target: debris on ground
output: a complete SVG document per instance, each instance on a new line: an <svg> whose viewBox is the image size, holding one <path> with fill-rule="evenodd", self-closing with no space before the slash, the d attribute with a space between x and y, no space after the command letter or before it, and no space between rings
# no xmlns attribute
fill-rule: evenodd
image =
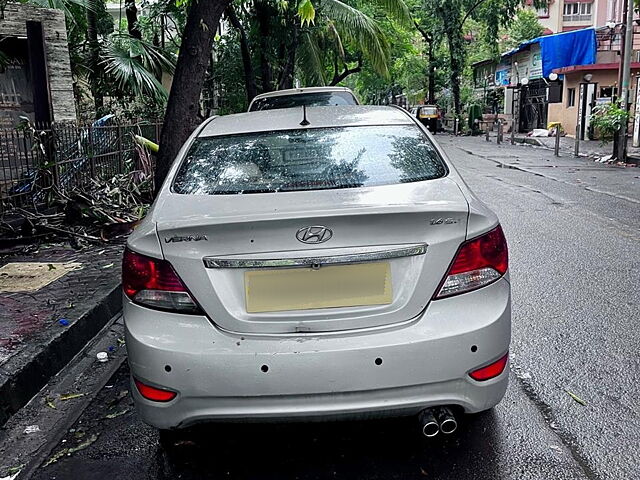
<svg viewBox="0 0 640 480"><path fill-rule="evenodd" d="M576 395L570 391L569 390L565 390L568 395L575 401L583 406L586 406L587 404L586 402Z"/></svg>
<svg viewBox="0 0 640 480"><path fill-rule="evenodd" d="M65 448L61 450L49 458L46 463L44 463L43 467L46 467L54 463L55 463L63 457L70 456L74 453L86 448L95 442L98 438L98 434L92 434L87 440L75 447Z"/></svg>
<svg viewBox="0 0 640 480"><path fill-rule="evenodd" d="M104 417L107 419L113 419L123 415L129 412L130 410L131 409L127 408L126 409L109 414L108 414Z"/></svg>
<svg viewBox="0 0 640 480"><path fill-rule="evenodd" d="M107 407L111 408L118 404L119 403L125 398L128 396L129 392L128 390L121 390L114 399L110 400Z"/></svg>
<svg viewBox="0 0 640 480"><path fill-rule="evenodd" d="M528 136L535 137L546 137L550 136L550 133L548 129L534 129L530 132L529 132Z"/></svg>
<svg viewBox="0 0 640 480"><path fill-rule="evenodd" d="M60 399L62 401L66 401L82 397L86 395L86 393L77 393L73 394L68 394L60 396L59 400Z"/></svg>
<svg viewBox="0 0 640 480"><path fill-rule="evenodd" d="M595 161L599 163L607 163L611 161L613 157L610 153L609 155L605 155L600 157L596 157Z"/></svg>
<svg viewBox="0 0 640 480"><path fill-rule="evenodd" d="M108 360L108 353L106 352L98 352L96 356L98 362L103 363L107 362Z"/></svg>
<svg viewBox="0 0 640 480"><path fill-rule="evenodd" d="M24 429L24 433L26 434L30 434L38 432L40 432L40 429L38 425L29 425Z"/></svg>
<svg viewBox="0 0 640 480"><path fill-rule="evenodd" d="M7 469L7 476L1 477L0 480L12 480L16 479L19 474L26 465L27 464L21 464L21 465Z"/></svg>
<svg viewBox="0 0 640 480"><path fill-rule="evenodd" d="M146 214L153 197L153 178L150 165L127 173L117 174L105 181L90 179L84 185L74 187L68 191L52 187L47 191L46 200L28 208L15 207L6 209L0 217L0 238L18 243L46 237L71 237L78 246L107 242L115 238L128 235L140 219Z"/></svg>

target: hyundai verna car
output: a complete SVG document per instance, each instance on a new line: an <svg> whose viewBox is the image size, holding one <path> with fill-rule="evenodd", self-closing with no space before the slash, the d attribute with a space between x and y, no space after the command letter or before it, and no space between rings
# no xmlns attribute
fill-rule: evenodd
<svg viewBox="0 0 640 480"><path fill-rule="evenodd" d="M399 108L366 106L287 108L217 117L205 121L187 141L175 161L150 212L128 240L123 262L124 316L134 401L143 420L160 429L178 429L205 421L300 420L416 415L426 436L453 432L458 414L489 410L501 400L507 387L511 313L507 245L496 215L475 197L419 120Z"/></svg>

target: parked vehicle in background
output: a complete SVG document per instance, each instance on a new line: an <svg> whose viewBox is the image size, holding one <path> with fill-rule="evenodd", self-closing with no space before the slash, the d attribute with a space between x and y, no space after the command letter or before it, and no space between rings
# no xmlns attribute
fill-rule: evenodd
<svg viewBox="0 0 640 480"><path fill-rule="evenodd" d="M435 105L418 105L411 108L411 113L434 134L442 130L441 119L441 110Z"/></svg>
<svg viewBox="0 0 640 480"><path fill-rule="evenodd" d="M304 105L309 106L327 106L350 105L360 105L355 95L349 88L343 87L307 87L269 92L258 95L254 98L249 106L248 111L266 110L297 107Z"/></svg>
<svg viewBox="0 0 640 480"><path fill-rule="evenodd" d="M215 117L206 121L188 138L148 214L128 240L123 262L124 318L134 400L142 420L160 429L178 429L204 421L291 420L416 415L424 436L453 432L457 426L455 415L489 410L502 399L507 387L511 316L507 245L496 215L473 194L423 125L400 107L338 106L283 109Z"/></svg>

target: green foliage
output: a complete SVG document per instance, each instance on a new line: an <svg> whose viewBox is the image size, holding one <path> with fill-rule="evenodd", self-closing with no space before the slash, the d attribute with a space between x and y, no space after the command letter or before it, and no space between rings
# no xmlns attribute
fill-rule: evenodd
<svg viewBox="0 0 640 480"><path fill-rule="evenodd" d="M426 54L428 46L413 26L409 28L387 16L376 14L374 7L370 7L371 13L376 19L389 43L392 47L390 51L389 74L387 78L382 77L366 63L358 75L351 78L346 84L354 89L360 98L366 103L384 103L395 95L406 94L409 103L413 104L424 101L427 95L428 81L428 72L430 63L437 68L435 78L439 87L444 85L445 70L444 53L433 41L434 55L430 61ZM417 18L421 25L428 29L427 18L422 10L417 8L418 2L409 0L405 3L412 11L423 16Z"/></svg>
<svg viewBox="0 0 640 480"><path fill-rule="evenodd" d="M540 36L544 33L544 28L538 20L537 14L533 10L527 9L520 9L517 13L507 32L508 39L504 42L503 47L506 49L511 49L523 42Z"/></svg>
<svg viewBox="0 0 640 480"><path fill-rule="evenodd" d="M154 45L143 40L139 40L126 34L114 34L104 48L102 64L107 81L113 89L114 96L132 97L147 96L159 102L164 103L168 95L166 90L159 81L163 72L173 73L175 64L173 58Z"/></svg>
<svg viewBox="0 0 640 480"><path fill-rule="evenodd" d="M362 52L363 56L369 61L374 69L382 76L388 76L389 50L389 45L378 23L371 17L361 10L339 0L321 0L318 5L325 25L331 25L332 31L341 45L348 45L352 50Z"/></svg>
<svg viewBox="0 0 640 480"><path fill-rule="evenodd" d="M300 18L302 26L307 25L314 23L315 15L316 14L315 9L311 0L300 0L298 7L298 15Z"/></svg>
<svg viewBox="0 0 640 480"><path fill-rule="evenodd" d="M248 107L243 78L244 74L241 61L240 50L237 33L232 31L224 36L215 43L216 55L218 60L217 65L224 65L224 68L213 68L206 80L205 91L213 91L214 86L222 92L221 101L218 112L220 114L238 113L246 110Z"/></svg>
<svg viewBox="0 0 640 480"><path fill-rule="evenodd" d="M596 106L593 111L590 117L590 125L595 128L599 132L602 144L605 144L612 140L618 131L622 128L626 128L629 117L629 113L616 102Z"/></svg>

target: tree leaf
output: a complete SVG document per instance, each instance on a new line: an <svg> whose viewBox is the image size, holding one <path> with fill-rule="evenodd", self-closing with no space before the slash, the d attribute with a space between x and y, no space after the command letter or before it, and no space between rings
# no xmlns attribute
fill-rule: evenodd
<svg viewBox="0 0 640 480"><path fill-rule="evenodd" d="M298 7L298 16L300 17L302 26L306 25L314 24L316 14L315 9L311 0L300 0Z"/></svg>

